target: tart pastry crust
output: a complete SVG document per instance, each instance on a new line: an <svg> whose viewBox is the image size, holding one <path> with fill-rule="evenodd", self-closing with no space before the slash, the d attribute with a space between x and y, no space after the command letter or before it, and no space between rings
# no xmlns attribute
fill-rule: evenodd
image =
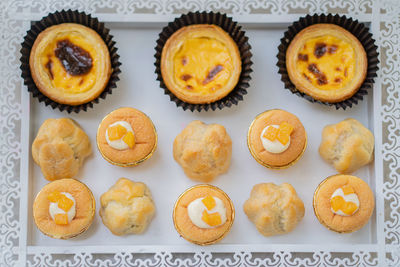
<svg viewBox="0 0 400 267"><path fill-rule="evenodd" d="M105 88L112 72L108 48L100 36L93 30L83 25L72 23L65 23L52 26L40 33L35 41L30 54L29 64L33 80L40 91L49 98L58 103L70 105L78 105L89 102L99 96Z"/></svg>
<svg viewBox="0 0 400 267"><path fill-rule="evenodd" d="M342 27L332 24L315 24L304 29L297 34L290 44L286 52L286 65L289 77L298 90L318 100L330 103L336 103L348 99L356 93L364 81L367 73L367 55L362 45L356 37Z"/></svg>
<svg viewBox="0 0 400 267"><path fill-rule="evenodd" d="M241 72L241 62L240 53L236 44L230 36L222 29L216 25L202 24L197 24L184 27L175 32L167 41L162 51L161 60L161 71L164 83L171 92L183 101L193 104L198 104L211 103L223 98L233 90L239 79Z"/></svg>

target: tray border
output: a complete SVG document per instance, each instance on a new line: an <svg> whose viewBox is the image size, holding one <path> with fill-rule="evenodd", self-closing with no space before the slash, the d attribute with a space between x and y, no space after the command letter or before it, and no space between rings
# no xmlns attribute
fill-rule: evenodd
<svg viewBox="0 0 400 267"><path fill-rule="evenodd" d="M4 216L0 217L0 265L9 266L21 265L38 266L46 265L53 266L87 265L94 266L124 265L129 266L143 265L160 266L196 265L257 266L261 264L276 266L317 265L334 266L340 265L389 266L400 266L400 212L397 208L400 202L400 135L397 130L400 126L399 67L400 69L400 5L398 1L382 0L342 0L333 2L325 0L300 1L292 0L251 0L247 1L229 0L221 2L210 0L190 0L184 1L164 0L130 0L122 1L107 0L103 1L89 0L52 1L42 0L14 1L8 0L0 2L0 32L4 33L0 41L0 52L3 58L0 62L0 79L2 96L0 100L1 154L0 165L3 170L0 182L0 210L4 211ZM63 8L73 8L87 12L103 21L152 22L160 23L167 22L181 13L198 10L213 10L228 13L241 23L290 23L306 13L320 13L337 12L371 23L371 29L379 47L381 67L373 91L373 109L379 119L373 121L376 140L383 140L377 144L375 152L376 167L377 243L370 245L323 246L303 245L276 245L266 250L266 246L241 246L227 245L232 251L216 247L203 248L199 251L183 246L133 246L122 248L118 246L106 249L97 246L81 248L72 247L52 248L26 245L27 228L25 207L28 197L22 193L27 191L29 171L28 161L20 156L29 154L29 136L21 133L29 132L29 124L22 122L29 116L30 98L20 80L19 61L19 50L21 41L32 20L36 20L49 13Z"/></svg>

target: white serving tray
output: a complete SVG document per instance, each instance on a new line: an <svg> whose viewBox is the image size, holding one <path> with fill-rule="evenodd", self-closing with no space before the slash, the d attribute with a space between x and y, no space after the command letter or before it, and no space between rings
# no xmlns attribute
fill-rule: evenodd
<svg viewBox="0 0 400 267"><path fill-rule="evenodd" d="M384 146L382 131L392 121L384 118L382 104L382 76L377 77L375 87L358 105L345 111L311 103L290 93L283 85L277 72L277 48L289 23L298 19L302 14L291 13L274 2L279 8L270 14L248 13L256 7L243 5L233 10L234 19L243 25L252 47L254 66L248 94L237 106L216 111L200 112L184 111L169 100L160 87L154 72L154 49L158 34L166 23L179 15L172 12L183 6L191 10L198 7L174 3L170 5L144 4L141 8L157 8L145 14L124 11L133 4L127 1L124 6L106 1L97 5L89 0L72 5L58 4L57 9L72 7L85 10L106 23L115 39L122 64L120 78L114 93L86 112L68 114L45 106L29 95L16 70L2 72L11 87L22 92L15 93L19 109L12 111L10 100L2 102L3 109L10 110L2 119L19 134L14 134L16 141L9 137L4 138L4 144L18 144L16 149L5 150L6 160L1 162L3 169L10 161L7 152L14 151L19 163L10 172L18 177L1 180L3 191L0 203L8 215L1 220L5 235L0 241L11 251L0 258L0 265L61 265L120 266L151 265L155 266L220 265L232 266L269 264L274 266L321 265L396 265L399 230L395 224L384 223L385 200L399 199L397 180L392 188L385 187L383 174L396 167L384 168L384 156L398 150L399 142L392 149ZM47 182L32 159L30 147L42 122L46 118L69 117L75 119L90 136L94 154L86 160L77 177L92 190L97 204L95 220L88 231L76 238L68 240L56 240L41 234L33 222L32 207L34 196ZM218 123L225 126L233 141L232 161L228 173L217 177L212 183L225 191L233 200L236 211L236 218L230 233L220 243L206 247L200 247L189 243L178 235L173 226L172 217L173 204L181 192L196 183L187 178L172 156L172 143L176 135L191 121L197 119L209 123ZM322 128L327 124L336 123L348 117L356 118L374 132L376 140L375 162L353 173L368 182L376 196L376 209L369 223L359 231L349 234L336 234L320 225L312 210L312 197L316 186L326 177L336 173L333 167L325 163L318 154ZM126 168L114 166L105 161L97 150L95 139L97 127L102 118L111 111L122 106L135 107L149 115L156 127L158 135L158 148L150 159L136 167ZM286 170L269 170L257 163L249 153L246 142L248 126L257 114L271 108L281 108L296 114L303 123L308 135L308 146L300 162ZM292 184L305 204L305 217L294 231L289 234L267 238L259 234L243 212L242 206L254 185L261 182L288 183ZM154 219L144 234L119 237L112 235L102 223L98 213L100 196L121 177L146 183L152 192L157 211ZM15 41L2 44L8 47L18 44L31 22L54 10L50 3L11 3L6 9L10 28L16 29ZM369 24L378 45L390 35L378 27L377 6L366 3L374 12L368 12L361 3L356 12L344 13ZM217 10L236 5L229 1L226 6L204 3L207 7ZM389 222L395 221L396 214L394 206L389 213ZM307 13L320 11L309 7ZM263 11L271 5L257 7ZM322 10L326 13L334 8L330 7ZM16 49L13 61L19 57ZM13 112L19 112L16 119ZM10 225L18 226L10 230Z"/></svg>

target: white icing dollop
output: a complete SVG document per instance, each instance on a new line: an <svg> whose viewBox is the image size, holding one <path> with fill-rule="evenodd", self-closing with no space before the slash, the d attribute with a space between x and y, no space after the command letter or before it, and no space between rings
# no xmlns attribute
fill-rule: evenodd
<svg viewBox="0 0 400 267"><path fill-rule="evenodd" d="M106 140L108 144L109 145L113 148L119 150L125 150L129 148L128 144L126 144L123 140L123 135L120 139L111 141L108 136L108 129L111 127L119 125L123 127L127 130L127 134L128 132L132 132L134 134L133 130L131 126L128 122L124 121L118 121L114 123L108 126L108 127L106 130Z"/></svg>
<svg viewBox="0 0 400 267"><path fill-rule="evenodd" d="M286 145L283 145L280 141L276 139L273 141L271 141L263 136L266 131L267 131L269 127L273 127L279 129L279 125L268 125L268 126L264 128L260 136L264 149L269 152L272 153L276 154L284 152L289 147L290 143L290 138L289 136L289 140Z"/></svg>
<svg viewBox="0 0 400 267"><path fill-rule="evenodd" d="M70 223L75 216L76 214L76 203L74 197L69 193L65 192L61 192L61 194L62 194L68 198L73 201L73 206L66 212L62 209L58 207L58 203L54 202L50 202L49 209L49 213L52 219L54 220L56 214L67 214L68 218L68 223Z"/></svg>
<svg viewBox="0 0 400 267"><path fill-rule="evenodd" d="M216 197L213 197L216 203L215 207L209 211L202 201L205 198L199 198L191 202L188 206L188 214L193 224L200 228L205 228L209 229L217 227L225 223L227 219L226 216L226 209L224 204L222 200ZM202 220L203 212L206 211L210 214L218 212L221 218L221 224L215 226L211 226Z"/></svg>
<svg viewBox="0 0 400 267"><path fill-rule="evenodd" d="M350 216L354 214L359 209L360 203L357 195L354 193L349 194L345 195L342 189L343 188L337 188L333 194L332 193L331 199L337 196L341 196L347 202L354 202L352 203L356 204L357 208L351 215L345 214L342 210L334 211L331 206L331 211L335 214L343 216Z"/></svg>

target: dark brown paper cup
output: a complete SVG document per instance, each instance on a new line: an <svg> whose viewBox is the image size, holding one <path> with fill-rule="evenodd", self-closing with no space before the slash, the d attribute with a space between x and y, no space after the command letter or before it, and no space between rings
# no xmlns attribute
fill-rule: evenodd
<svg viewBox="0 0 400 267"><path fill-rule="evenodd" d="M178 107L182 107L185 111L188 109L192 111L212 110L221 109L225 107L230 107L233 105L237 105L239 101L243 100L243 96L247 93L247 88L249 87L250 75L252 71L251 66L253 64L251 60L252 55L251 51L251 47L248 42L248 38L245 33L238 24L224 14L211 12L191 12L176 19L165 27L162 30L157 41L155 58L156 60L155 65L156 69L157 79L160 83L160 87L164 89L165 94L169 96L171 101L175 102ZM235 42L239 48L242 65L242 70L237 84L233 90L228 95L221 99L208 104L192 104L184 102L178 98L168 89L163 80L161 72L161 56L163 47L170 36L180 28L195 24L213 24L219 26L228 33Z"/></svg>
<svg viewBox="0 0 400 267"><path fill-rule="evenodd" d="M356 20L342 16L329 14L327 15L322 14L320 15L315 14L302 17L291 25L285 33L278 48L278 53L277 55L278 61L277 65L279 69L278 73L279 73L286 89L290 90L292 93L304 98L311 102L315 102L326 105L344 109L349 108L356 104L363 99L363 96L368 94L368 90L373 88L374 78L377 77L378 65L379 61L377 47L368 27ZM297 90L294 84L290 81L286 66L286 52L290 42L294 39L295 35L305 28L317 23L326 23L335 24L347 30L357 38L363 46L366 52L367 56L368 65L366 77L359 89L353 96L343 101L335 103L322 102L311 97Z"/></svg>
<svg viewBox="0 0 400 267"><path fill-rule="evenodd" d="M89 15L82 12L67 10L68 11L62 10L48 15L44 17L39 21L32 24L31 28L27 33L22 44L22 47L20 51L22 55L20 59L21 63L22 77L24 80L24 84L28 87L28 91L32 93L32 96L37 98L40 102L44 102L46 106L49 105L54 109L65 110L69 113L73 111L77 113L82 110L87 111L88 108L93 108L93 104L99 103L100 98L105 99L107 95L112 93L112 89L116 87L116 82L119 81L118 75L121 72L120 67L119 56L117 53L117 49L115 46L115 42L112 40L113 36L109 34L109 29L105 28L104 23L99 22L97 18L93 18ZM96 31L101 37L107 46L110 54L111 66L112 72L107 85L101 94L95 99L86 103L78 105L69 105L57 103L46 96L38 89L31 75L29 63L30 52L35 41L40 32L53 25L61 24L64 23L75 23L84 25Z"/></svg>

